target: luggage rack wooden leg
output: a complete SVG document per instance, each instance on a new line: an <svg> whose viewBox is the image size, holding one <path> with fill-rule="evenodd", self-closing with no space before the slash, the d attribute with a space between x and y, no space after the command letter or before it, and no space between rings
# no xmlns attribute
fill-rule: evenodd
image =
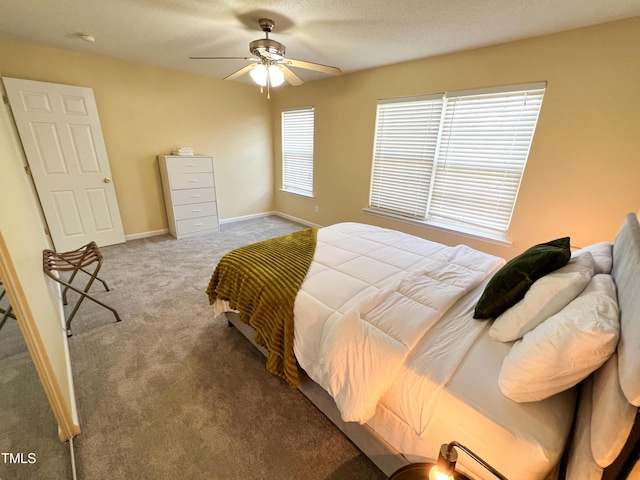
<svg viewBox="0 0 640 480"><path fill-rule="evenodd" d="M70 289L81 295L66 321L67 336L71 336L71 322L85 298L89 299L112 312L116 318L116 322L120 322L121 318L116 310L88 294L88 292L96 279L100 281L108 292L109 290L108 284L97 276L102 264L102 255L94 241L77 250L69 252L59 253L49 250L43 250L43 268L45 273L51 278L65 287L62 292L63 304L67 304L66 292ZM83 291L71 284L79 271L82 271L90 277ZM68 282L62 279L60 276L53 273L55 271L71 271L72 273ZM85 268L93 263L97 263L93 273L89 272Z"/></svg>
<svg viewBox="0 0 640 480"><path fill-rule="evenodd" d="M0 315L1 313L2 317L0 320L0 329L3 329L2 328L6 322L7 319L10 318L16 319L15 314L13 313L11 305L9 303L6 310L2 308L0 308ZM6 292L3 287L2 293L0 295L0 299L1 301L4 297ZM2 281L0 281L0 286L3 286Z"/></svg>

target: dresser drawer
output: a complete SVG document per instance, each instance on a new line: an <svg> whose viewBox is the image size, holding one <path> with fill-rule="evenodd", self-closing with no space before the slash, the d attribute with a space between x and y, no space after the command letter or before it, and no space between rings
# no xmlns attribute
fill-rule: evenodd
<svg viewBox="0 0 640 480"><path fill-rule="evenodd" d="M176 221L176 227L178 235L182 235L201 231L219 229L218 217L215 215L211 216L201 217L197 218L180 220Z"/></svg>
<svg viewBox="0 0 640 480"><path fill-rule="evenodd" d="M211 157L167 157L167 170L169 175L185 173L200 173L213 172L213 165Z"/></svg>
<svg viewBox="0 0 640 480"><path fill-rule="evenodd" d="M181 205L205 202L216 202L215 188L199 188L197 189L192 189L174 190L172 193L174 206Z"/></svg>
<svg viewBox="0 0 640 480"><path fill-rule="evenodd" d="M188 219L206 216L215 215L216 213L216 202L206 202L202 203L188 204L174 207L174 214L176 220Z"/></svg>
<svg viewBox="0 0 640 480"><path fill-rule="evenodd" d="M183 173L172 175L170 181L172 190L177 189L188 189L197 188L214 187L214 178L212 173Z"/></svg>

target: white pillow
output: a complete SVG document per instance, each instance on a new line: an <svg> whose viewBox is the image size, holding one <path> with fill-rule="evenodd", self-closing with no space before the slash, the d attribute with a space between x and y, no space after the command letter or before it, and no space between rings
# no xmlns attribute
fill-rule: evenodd
<svg viewBox="0 0 640 480"><path fill-rule="evenodd" d="M581 254L573 256L567 264L533 283L523 299L497 317L489 330L489 335L493 340L505 342L515 341L551 316L560 311L582 292L591 279L594 273L594 260L591 253L584 252Z"/></svg>
<svg viewBox="0 0 640 480"><path fill-rule="evenodd" d="M595 266L595 274L610 274L612 269L613 262L612 251L613 244L610 242L598 242L573 252L572 257L579 255L585 252L590 252L594 258Z"/></svg>
<svg viewBox="0 0 640 480"><path fill-rule="evenodd" d="M514 344L511 350L504 360L499 376L499 386L505 396L517 402L538 401L565 390L577 384L602 365L614 353L619 336L619 313L616 296L616 288L611 276L601 274L594 276L583 292L560 312L545 321Z"/></svg>

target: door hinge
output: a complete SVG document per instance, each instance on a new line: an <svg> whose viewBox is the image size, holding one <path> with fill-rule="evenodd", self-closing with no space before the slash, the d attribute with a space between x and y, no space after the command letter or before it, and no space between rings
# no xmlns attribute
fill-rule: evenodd
<svg viewBox="0 0 640 480"><path fill-rule="evenodd" d="M50 231L48 228L48 227L45 226L44 229L44 231L47 236L51 236Z"/></svg>
<svg viewBox="0 0 640 480"><path fill-rule="evenodd" d="M26 165L24 168L27 175L32 176L32 173L29 165Z"/></svg>
<svg viewBox="0 0 640 480"><path fill-rule="evenodd" d="M10 103L8 95L4 94L2 96L3 100L6 105L10 105Z"/></svg>

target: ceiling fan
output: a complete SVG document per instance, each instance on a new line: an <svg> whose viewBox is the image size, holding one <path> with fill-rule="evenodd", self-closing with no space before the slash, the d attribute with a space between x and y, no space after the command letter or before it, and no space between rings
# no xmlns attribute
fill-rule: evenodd
<svg viewBox="0 0 640 480"><path fill-rule="evenodd" d="M296 86L302 84L303 80L288 67L293 67L315 71L331 75L338 75L342 73L339 68L310 62L285 58L285 45L269 38L269 34L274 29L275 23L272 19L261 18L258 23L265 34L266 38L251 41L248 48L254 57L188 57L192 59L235 59L250 60L254 62L242 68L224 78L224 80L233 80L245 74L249 73L254 82L262 87L266 87L268 96L270 88L280 86L285 80L290 84Z"/></svg>

